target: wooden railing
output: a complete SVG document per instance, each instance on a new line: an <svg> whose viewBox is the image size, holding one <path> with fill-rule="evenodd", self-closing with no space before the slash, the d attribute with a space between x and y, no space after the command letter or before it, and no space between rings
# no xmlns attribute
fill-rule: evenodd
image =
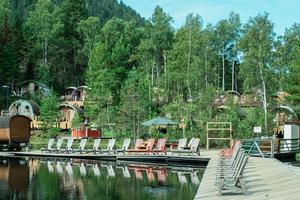
<svg viewBox="0 0 300 200"><path fill-rule="evenodd" d="M274 154L287 153L300 152L300 138L292 139L276 139L268 137L261 137L263 138L259 138L242 140L243 148L249 155L265 157L274 157Z"/></svg>

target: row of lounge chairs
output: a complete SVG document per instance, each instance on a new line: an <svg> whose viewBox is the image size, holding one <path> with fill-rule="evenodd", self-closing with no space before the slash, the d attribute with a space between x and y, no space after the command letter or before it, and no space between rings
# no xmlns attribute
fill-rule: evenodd
<svg viewBox="0 0 300 200"><path fill-rule="evenodd" d="M50 161L46 161L46 162L49 173L57 173L63 175L74 176L74 168L79 169L80 175L83 176L87 176L88 172L92 172L93 176L100 176L103 174L107 175L107 178L117 176L115 170L120 169L122 172L124 178L131 178L133 174L129 172L132 171L136 179L143 180L145 174L149 182L155 181L156 180L160 183L166 183L168 174L166 168L138 165L119 165L115 167L111 164L107 163L102 164L98 163L87 164L83 163L76 163L56 161L57 162ZM191 179L192 184L199 185L200 183L197 170L189 171L176 171L171 170L171 173L177 174L179 183L182 184L186 184L189 182L186 176L190 176L190 181ZM107 168L103 171L107 173L102 173L104 168Z"/></svg>
<svg viewBox="0 0 300 200"><path fill-rule="evenodd" d="M152 153L153 154L167 154L166 146L167 138L161 138L156 141L155 139L151 138L146 141L142 139L136 139L134 147L130 149L131 138L124 139L122 147L119 149L115 148L116 139L109 139L108 143L106 148L101 148L100 145L102 140L100 138L94 139L92 148L88 149L86 146L88 139L84 138L80 139L78 148L73 148L74 139L70 137L71 138L67 138L67 143L64 148L63 145L65 138L58 138L55 145L55 139L52 138L48 140L48 144L45 148L41 148L41 152L58 153L92 153L97 154L95 153L105 154L103 153L111 154L126 153L130 154L134 153L136 154L141 153L148 154ZM170 144L170 150L172 154L175 153L181 154L182 153L188 153L200 155L199 147L200 139L198 138L194 138L190 139L189 143L187 144L187 138L181 138L178 142Z"/></svg>
<svg viewBox="0 0 300 200"><path fill-rule="evenodd" d="M222 191L224 190L237 189L237 188L242 190L245 195L247 195L247 191L245 183L243 176L243 172L249 157L250 156L246 155L243 149L240 141L236 141L232 146L230 149L224 149L220 150L219 155L219 162L217 166L217 172L215 184L218 186L219 194L222 195Z"/></svg>

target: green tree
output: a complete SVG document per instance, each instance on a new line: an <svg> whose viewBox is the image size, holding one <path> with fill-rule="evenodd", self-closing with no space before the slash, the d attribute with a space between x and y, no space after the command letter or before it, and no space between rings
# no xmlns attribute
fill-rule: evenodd
<svg viewBox="0 0 300 200"><path fill-rule="evenodd" d="M44 132L44 134L46 134L51 137L56 135L59 131L59 130L57 127L59 118L61 115L59 111L59 100L55 93L51 91L50 95L41 101L40 114L41 112L40 119L42 123L42 129Z"/></svg>
<svg viewBox="0 0 300 200"><path fill-rule="evenodd" d="M221 84L222 88L222 91L225 91L226 83L225 84L226 78L225 76L226 72L226 60L230 60L230 56L233 56L232 60L233 64L233 69L236 58L236 53L232 52L234 46L238 38L239 33L241 25L239 15L235 13L231 12L228 18L228 19L221 20L217 23L215 32L216 36L216 40L219 53L221 57L222 63L222 80Z"/></svg>
<svg viewBox="0 0 300 200"><path fill-rule="evenodd" d="M35 6L35 9L29 13L29 16L27 20L25 25L27 30L27 36L30 41L33 41L34 45L35 51L38 55L42 55L42 60L38 65L37 74L39 80L49 85L51 77L50 70L51 65L49 63L49 49L54 39L56 38L63 27L63 25L60 20L57 16L57 10L55 6L51 0L39 0Z"/></svg>
<svg viewBox="0 0 300 200"><path fill-rule="evenodd" d="M81 35L82 33L82 38L84 38L84 45L83 50L88 57L91 54L92 50L97 42L99 42L100 38L100 29L101 31L100 21L98 17L89 17L89 18L85 20L81 20L78 25L78 31Z"/></svg>
<svg viewBox="0 0 300 200"><path fill-rule="evenodd" d="M300 102L300 88L299 84L300 72L300 60L299 56L300 50L300 24L294 24L291 28L287 29L284 35L281 39L279 44L276 47L277 59L277 72L279 73L279 77L281 89L285 90L289 93L288 100L294 105L298 105Z"/></svg>
<svg viewBox="0 0 300 200"><path fill-rule="evenodd" d="M243 57L241 65L241 74L244 79L244 85L245 89L256 88L260 91L264 113L265 124L265 128L267 128L267 95L272 93L276 85L274 81L273 60L273 53L274 39L273 24L268 18L268 14L264 13L252 18L245 24L244 29L244 33L240 40L239 45L243 53Z"/></svg>

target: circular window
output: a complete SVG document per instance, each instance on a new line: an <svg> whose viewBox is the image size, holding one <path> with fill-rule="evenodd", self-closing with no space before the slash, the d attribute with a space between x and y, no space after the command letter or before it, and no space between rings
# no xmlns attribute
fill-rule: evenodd
<svg viewBox="0 0 300 200"><path fill-rule="evenodd" d="M28 105L24 107L26 108L24 109L29 110L30 109Z"/></svg>

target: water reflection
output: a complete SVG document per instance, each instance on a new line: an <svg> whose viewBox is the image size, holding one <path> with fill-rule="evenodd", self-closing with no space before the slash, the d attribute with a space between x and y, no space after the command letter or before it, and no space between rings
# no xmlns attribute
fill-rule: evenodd
<svg viewBox="0 0 300 200"><path fill-rule="evenodd" d="M0 199L107 199L121 200L165 199L193 199L201 180L204 170L199 168L162 166L157 165L139 164L128 164L119 162L87 161L72 159L55 159L4 159L0 161Z"/></svg>

